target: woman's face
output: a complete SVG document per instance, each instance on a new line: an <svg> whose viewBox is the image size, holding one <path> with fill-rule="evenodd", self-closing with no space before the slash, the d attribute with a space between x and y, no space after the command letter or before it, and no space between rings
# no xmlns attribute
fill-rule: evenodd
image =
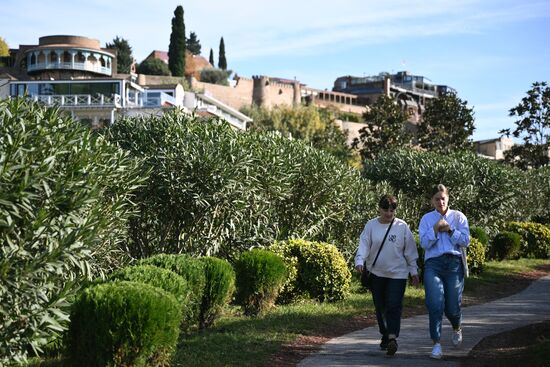
<svg viewBox="0 0 550 367"><path fill-rule="evenodd" d="M432 198L432 204L437 211L442 214L443 214L447 211L449 198L447 194L442 192L437 192Z"/></svg>
<svg viewBox="0 0 550 367"><path fill-rule="evenodd" d="M384 223L389 223L394 219L395 215L395 209L390 206L388 209L379 208L379 217L381 222Z"/></svg>

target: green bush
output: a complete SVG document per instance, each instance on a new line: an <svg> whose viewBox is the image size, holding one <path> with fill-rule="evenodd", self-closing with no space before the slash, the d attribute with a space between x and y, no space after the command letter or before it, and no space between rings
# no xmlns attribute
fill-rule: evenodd
<svg viewBox="0 0 550 367"><path fill-rule="evenodd" d="M480 241L483 245L483 246L488 247L489 245L489 237L487 233L482 227L472 226L469 228L471 237L472 237Z"/></svg>
<svg viewBox="0 0 550 367"><path fill-rule="evenodd" d="M334 245L326 243L315 242L311 242L299 239L295 239L274 243L270 249L276 253L282 255L287 264L296 264L296 282L285 289L285 296L291 295L306 296L315 298L321 301L335 301L344 299L349 292L351 279L351 274L346 262L342 255Z"/></svg>
<svg viewBox="0 0 550 367"><path fill-rule="evenodd" d="M199 317L199 328L203 329L212 325L219 316L223 308L230 300L235 289L235 273L230 263L226 260L213 257L204 257L198 259L204 264L205 280L205 285L203 293Z"/></svg>
<svg viewBox="0 0 550 367"><path fill-rule="evenodd" d="M159 254L154 256L137 261L139 265L151 265L170 270L184 278L190 288L191 294L189 301L189 309L183 316L183 325L197 325L198 323L206 281L204 269L204 264L196 258L183 254L178 255L172 254Z"/></svg>
<svg viewBox="0 0 550 367"><path fill-rule="evenodd" d="M526 180L528 187L523 198L530 209L531 221L543 224L550 225L550 205L544 204L550 202L550 167L549 165L535 169L531 169L526 172L527 177Z"/></svg>
<svg viewBox="0 0 550 367"><path fill-rule="evenodd" d="M470 243L467 250L467 261L469 270L471 274L479 274L482 272L485 262L485 257L486 251L485 247L479 239L472 237L470 237Z"/></svg>
<svg viewBox="0 0 550 367"><path fill-rule="evenodd" d="M505 230L517 233L522 237L522 256L530 258L535 258L546 259L550 258L550 228L544 224L528 222L510 222L505 225Z"/></svg>
<svg viewBox="0 0 550 367"><path fill-rule="evenodd" d="M516 233L507 231L504 231L499 233L493 238L492 251L491 253L494 258L500 260L511 259L515 259L519 258L521 254L522 241L520 235Z"/></svg>
<svg viewBox="0 0 550 367"><path fill-rule="evenodd" d="M123 281L96 285L86 288L74 303L68 334L68 345L69 355L73 365L85 367L108 366L169 366L178 338L181 319L181 309L174 296L163 290L146 284Z"/></svg>
<svg viewBox="0 0 550 367"><path fill-rule="evenodd" d="M173 295L176 299L182 310L183 328L186 329L190 326L184 323L194 316L191 314L191 300L192 296L190 287L185 279L174 272L170 270L151 265L138 265L124 268L110 275L108 279L111 281L130 281L148 284L162 289Z"/></svg>
<svg viewBox="0 0 550 367"><path fill-rule="evenodd" d="M135 211L132 201L132 189L142 181L136 169L136 163L125 153L56 108L48 108L21 98L0 100L0 365L8 361L20 362L25 359L29 350L39 354L42 345L65 329L69 310L67 298L73 296L82 281L119 266L129 260L121 250L119 245L125 236L128 217Z"/></svg>
<svg viewBox="0 0 550 367"><path fill-rule="evenodd" d="M531 210L531 204L525 200L526 194L525 173L515 168L482 158L471 152L457 152L449 154L402 149L383 153L376 160L364 162L364 177L377 182L387 181L392 187L394 192L402 193L414 206L415 210L409 210L403 215L400 205L410 206L407 200L400 200L399 215L413 227L417 227L422 214L432 209L427 195L435 184L444 183L450 190L450 206L467 214L470 224L483 227L493 233L497 231L499 226L508 221L525 217Z"/></svg>
<svg viewBox="0 0 550 367"><path fill-rule="evenodd" d="M368 219L376 214L376 204L381 190L362 178L357 170L350 168L328 153L313 148L304 142L268 133L238 132L220 121L207 121L183 114L167 113L160 117L119 119L109 130L110 138L133 155L144 159L144 171L151 170L150 178L136 199L141 209L140 216L130 223L130 238L128 249L135 258L147 257L157 253L185 253L197 256L215 256L231 260L253 246L267 246L275 240L297 237L337 244L347 260L353 256L360 230Z"/></svg>
<svg viewBox="0 0 550 367"><path fill-rule="evenodd" d="M287 277L287 271L283 259L271 251L260 249L254 249L242 253L235 263L236 281L237 289L236 298L236 302L242 306L245 314L253 316L260 314L272 307Z"/></svg>

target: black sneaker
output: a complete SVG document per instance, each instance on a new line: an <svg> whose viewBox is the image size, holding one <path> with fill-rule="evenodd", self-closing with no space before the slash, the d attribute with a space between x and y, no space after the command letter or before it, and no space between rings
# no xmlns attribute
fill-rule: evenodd
<svg viewBox="0 0 550 367"><path fill-rule="evenodd" d="M387 350L386 354L390 356L393 356L396 352L398 348L398 345L396 339L392 338L391 340L390 338L387 344Z"/></svg>
<svg viewBox="0 0 550 367"><path fill-rule="evenodd" d="M388 339L386 336L383 336L380 343L380 349L383 350L387 350L389 340Z"/></svg>

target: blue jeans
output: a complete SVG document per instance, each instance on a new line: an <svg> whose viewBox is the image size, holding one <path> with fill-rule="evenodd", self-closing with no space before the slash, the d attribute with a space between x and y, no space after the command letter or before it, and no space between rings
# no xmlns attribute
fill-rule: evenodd
<svg viewBox="0 0 550 367"><path fill-rule="evenodd" d="M379 277L371 273L372 278L372 294L375 307L379 330L383 337L387 338L389 334L394 334L396 338L399 336L402 308L407 279L394 279L383 277Z"/></svg>
<svg viewBox="0 0 550 367"><path fill-rule="evenodd" d="M444 312L454 329L458 329L461 324L461 303L464 284L464 272L461 257L447 254L438 257L429 259L425 262L424 277L424 281L426 304L429 315L430 338L435 342L439 342L441 338L442 319Z"/></svg>

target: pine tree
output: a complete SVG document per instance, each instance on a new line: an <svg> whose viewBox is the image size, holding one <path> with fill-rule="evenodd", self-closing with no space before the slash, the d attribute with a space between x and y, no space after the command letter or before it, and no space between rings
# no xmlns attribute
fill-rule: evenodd
<svg viewBox="0 0 550 367"><path fill-rule="evenodd" d="M219 55L218 68L222 69L223 70L227 70L227 63L225 53L225 49L224 40L222 36L221 38L219 48Z"/></svg>
<svg viewBox="0 0 550 367"><path fill-rule="evenodd" d="M105 48L116 49L117 51L117 70L119 73L128 74L131 72L131 66L134 61L134 58L132 54L132 49L127 40L123 38L116 36L112 43L107 43Z"/></svg>
<svg viewBox="0 0 550 367"><path fill-rule="evenodd" d="M186 44L188 50L194 55L200 55L201 51L201 45L195 32L191 32Z"/></svg>
<svg viewBox="0 0 550 367"><path fill-rule="evenodd" d="M214 65L214 56L212 48L210 49L209 62L213 67Z"/></svg>
<svg viewBox="0 0 550 367"><path fill-rule="evenodd" d="M185 51L186 49L185 36L184 13L183 8L180 4L175 10L173 19L172 17L172 31L170 37L170 41L168 54L169 60L169 68L173 76L184 76L185 68Z"/></svg>

